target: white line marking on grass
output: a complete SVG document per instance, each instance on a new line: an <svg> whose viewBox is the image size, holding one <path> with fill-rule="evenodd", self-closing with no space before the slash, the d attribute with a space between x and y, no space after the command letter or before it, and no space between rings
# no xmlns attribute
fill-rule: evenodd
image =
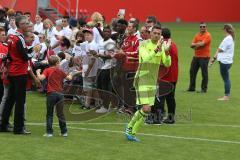
<svg viewBox="0 0 240 160"><path fill-rule="evenodd" d="M192 126L190 127L194 126L198 126L209 127L227 127L236 128L240 128L240 125L233 125L229 124L231 125L217 124L175 124L173 125L180 126Z"/></svg>
<svg viewBox="0 0 240 160"><path fill-rule="evenodd" d="M157 137L170 138L176 139L193 140L201 141L212 142L223 143L236 144L240 144L240 142L238 141L230 141L226 140L210 139L202 138L192 137L188 137L176 136L166 135L150 134L142 133L138 133L138 135L147 136ZM123 134L125 132L121 131L117 131L102 129L97 129L85 128L71 127L67 127L71 129L82 130L91 131L102 132L119 133Z"/></svg>
<svg viewBox="0 0 240 160"><path fill-rule="evenodd" d="M240 128L240 125L232 125L216 124L171 124L173 125L162 124L165 126L184 126L199 127L227 127L236 128ZM94 123L88 122L67 122L67 124L72 125L123 125L127 123L116 123L106 122L100 123L102 122L95 122L97 123L93 122ZM35 123L30 123L32 122L26 124L34 125L41 124L46 124L44 123L37 122ZM154 125L148 125L151 126L156 126ZM59 123L55 123L53 124L57 124Z"/></svg>
<svg viewBox="0 0 240 160"><path fill-rule="evenodd" d="M169 135L164 135L152 134L142 133L138 133L138 135L144 136L159 137L168 138L177 139L188 140L199 141L212 142L221 143L236 144L240 144L240 141L231 141L227 140L211 139L204 138L192 137L175 136ZM124 134L124 132L122 131L117 131L102 129L86 128L74 127L68 126L69 129L81 130L90 131L101 132L118 133ZM44 123L28 123L28 125L44 126ZM55 125L53 126L57 127L59 126Z"/></svg>

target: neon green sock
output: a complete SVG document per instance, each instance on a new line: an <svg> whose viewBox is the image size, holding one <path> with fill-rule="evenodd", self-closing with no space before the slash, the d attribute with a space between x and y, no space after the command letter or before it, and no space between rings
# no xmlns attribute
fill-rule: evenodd
<svg viewBox="0 0 240 160"><path fill-rule="evenodd" d="M128 128L132 128L132 134L137 134L135 133L139 130L140 126L144 123L144 120L147 114L142 111L143 110L138 110L134 115L128 125Z"/></svg>
<svg viewBox="0 0 240 160"><path fill-rule="evenodd" d="M137 120L139 120L141 117L140 110L139 110L136 112L135 113L133 116L131 120L128 124L128 128L133 128L133 127Z"/></svg>
<svg viewBox="0 0 240 160"><path fill-rule="evenodd" d="M144 123L145 117L142 116L137 122L136 120L136 122L132 129L132 134L135 135L136 133L140 128L143 123Z"/></svg>

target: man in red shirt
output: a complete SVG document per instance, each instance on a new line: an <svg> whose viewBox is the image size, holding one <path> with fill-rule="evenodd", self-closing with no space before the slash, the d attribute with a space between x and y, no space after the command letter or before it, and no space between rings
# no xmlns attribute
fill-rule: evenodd
<svg viewBox="0 0 240 160"><path fill-rule="evenodd" d="M127 29L127 34L128 34L125 38L121 47L122 50L121 50L120 54L123 54L122 61L122 65L120 73L120 79L118 85L116 86L117 88L118 93L121 99L122 105L119 111L121 113L126 111L132 113L136 104L136 94L133 85L134 78L136 71L138 67L138 55L139 39L136 34L136 33L138 29L138 25L135 23L129 23Z"/></svg>
<svg viewBox="0 0 240 160"><path fill-rule="evenodd" d="M37 77L41 80L42 80L46 79L48 83L47 84L47 107L46 124L47 122L46 134L43 135L46 137L52 137L53 135L53 130L52 126L53 120L54 107L56 106L57 116L58 116L59 124L61 131L61 136L66 137L67 137L67 130L66 123L63 111L64 101L64 97L62 93L63 91L63 81L66 77L67 80L71 80L73 76L67 76L65 72L63 72L59 67L60 59L57 55L53 55L49 57L48 62L50 66L50 67L44 70L42 74L40 74L41 70L37 70Z"/></svg>
<svg viewBox="0 0 240 160"><path fill-rule="evenodd" d="M167 52L171 57L171 65L168 69L162 65L160 66L158 78L159 89L157 94L156 97L154 106L151 111L153 113L148 116L146 123L151 124L161 124L162 122L163 116L165 111L164 108L165 101L166 101L168 109L168 115L167 119L164 120L163 123L171 124L175 123L175 118L174 120L176 106L175 97L175 91L176 85L178 78L178 52L176 44L171 40L171 33L169 29L167 28L162 28L162 35L164 39L164 45L166 54Z"/></svg>
<svg viewBox="0 0 240 160"><path fill-rule="evenodd" d="M3 112L2 119L2 123L0 127L0 131L4 132L7 131L7 127L10 115L12 109L11 104L15 102L14 123L14 131L13 129L14 134L27 134L31 133L25 130L24 123L24 106L26 98L26 88L28 69L28 61L30 58L28 55L28 50L24 39L23 32L27 32L28 30L28 22L25 16L20 16L16 18L16 24L18 28L15 35L10 35L8 39L8 47L9 51L8 55L10 58L10 60L8 64L8 79L10 83L9 90L9 95L6 101Z"/></svg>
<svg viewBox="0 0 240 160"><path fill-rule="evenodd" d="M168 68L164 68L162 65L163 68L160 69L158 81L159 85L159 91L163 91L165 93L158 93L158 98L156 98L155 103L155 108L157 112L157 116L161 116L155 120L159 121L156 123L161 123L163 113L164 109L164 105L165 101L166 101L168 109L168 115L167 119L163 121L164 123L171 124L175 123L175 118L174 120L176 106L175 97L175 91L176 85L178 78L178 52L176 44L171 40L171 33L169 29L167 28L163 28L162 31L162 35L164 39L166 53L167 51L171 57L171 66Z"/></svg>
<svg viewBox="0 0 240 160"><path fill-rule="evenodd" d="M2 59L3 61L4 57L5 59L8 52L8 48L6 42L5 44L6 38L6 33L4 28L0 28L0 75L1 73L0 78L0 103L1 103L4 91L3 81L2 77L3 69L3 63ZM0 121L1 121L3 108L0 104Z"/></svg>

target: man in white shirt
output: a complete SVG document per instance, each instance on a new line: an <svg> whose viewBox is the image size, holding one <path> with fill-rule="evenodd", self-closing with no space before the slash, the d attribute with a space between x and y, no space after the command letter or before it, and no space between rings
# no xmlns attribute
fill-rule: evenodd
<svg viewBox="0 0 240 160"><path fill-rule="evenodd" d="M115 59L111 58L114 56L114 52L116 45L116 44L111 38L111 31L112 33L110 26L106 26L103 30L103 40L100 41L99 46L99 50L98 57L100 57L103 62L103 64L100 69L97 81L97 86L98 90L102 90L99 93L101 99L103 103L103 104L100 109L96 110L96 113L104 113L108 112L109 104L110 106L111 99L109 96L109 92L112 92L111 77L111 69L113 68Z"/></svg>
<svg viewBox="0 0 240 160"><path fill-rule="evenodd" d="M63 31L63 36L64 36L70 40L70 39L72 35L72 31L69 26L68 17L64 16L62 19Z"/></svg>
<svg viewBox="0 0 240 160"><path fill-rule="evenodd" d="M8 30L7 35L14 34L15 34L15 33L17 29L17 27L15 21L15 17L10 17L9 19L10 21L9 26L10 24L10 29Z"/></svg>
<svg viewBox="0 0 240 160"><path fill-rule="evenodd" d="M56 27L53 28L53 35L50 39L50 43L51 49L55 52L53 53L57 54L59 53L61 49L60 44L61 37L63 36L62 24L62 20L58 20L55 22L56 26Z"/></svg>
<svg viewBox="0 0 240 160"><path fill-rule="evenodd" d="M34 32L36 32L40 34L41 33L45 33L43 31L43 27L42 18L38 15L36 15L35 18L36 24L35 22L34 28Z"/></svg>

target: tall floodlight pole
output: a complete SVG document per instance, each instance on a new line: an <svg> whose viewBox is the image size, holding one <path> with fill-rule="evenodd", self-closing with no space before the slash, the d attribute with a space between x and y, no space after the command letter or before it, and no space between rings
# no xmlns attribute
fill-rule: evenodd
<svg viewBox="0 0 240 160"><path fill-rule="evenodd" d="M79 0L76 0L76 17L75 15L76 19L78 19L78 10Z"/></svg>

